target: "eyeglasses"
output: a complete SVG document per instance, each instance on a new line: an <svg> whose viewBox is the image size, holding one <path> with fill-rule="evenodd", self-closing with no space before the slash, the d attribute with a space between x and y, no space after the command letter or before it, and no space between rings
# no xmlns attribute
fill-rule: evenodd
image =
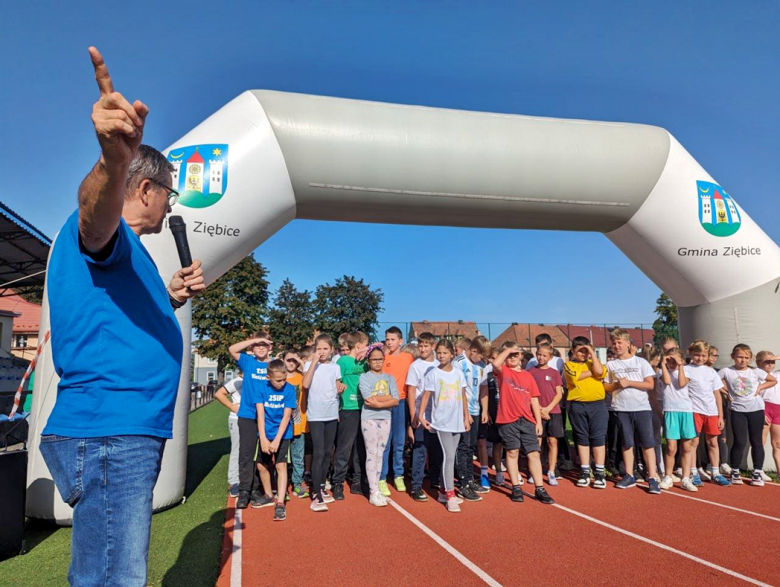
<svg viewBox="0 0 780 587"><path fill-rule="evenodd" d="M179 192L171 187L165 185L152 178L147 178L151 182L168 191L168 203L170 207L173 207L177 202L180 196Z"/></svg>
<svg viewBox="0 0 780 587"><path fill-rule="evenodd" d="M370 358L369 361L372 362L377 362L384 361L384 357L380 357L378 358Z"/></svg>

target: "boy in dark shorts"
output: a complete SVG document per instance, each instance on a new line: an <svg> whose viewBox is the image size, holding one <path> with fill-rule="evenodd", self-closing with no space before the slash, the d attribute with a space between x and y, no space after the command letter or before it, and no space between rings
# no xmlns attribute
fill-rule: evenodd
<svg viewBox="0 0 780 587"><path fill-rule="evenodd" d="M539 400L540 394L533 377L521 368L521 351L515 342L507 341L502 345L500 355L492 362L493 370L500 390L496 422L499 426L499 433L507 452L507 467L512 485L511 500L517 502L522 502L524 498L519 479L519 460L520 448L527 453L529 469L536 482L535 496L542 504L554 504L553 500L542 486L543 481L539 442L543 430Z"/></svg>
<svg viewBox="0 0 780 587"><path fill-rule="evenodd" d="M528 372L534 378L540 393L539 403L543 430L543 439L546 439L548 450L548 483L552 486L559 485L554 473L558 454L558 438L564 437L564 430L560 404L563 394L563 383L558 370L553 368L548 364L554 356L553 348L549 344L543 343L538 346L536 350L537 365L531 368Z"/></svg>
<svg viewBox="0 0 780 587"><path fill-rule="evenodd" d="M579 458L581 470L577 486L586 487L590 486L590 468L591 450L595 466L593 488L606 489L605 460L606 452L605 448L608 422L608 413L605 401L605 389L602 381L606 375L606 369L600 361L588 338L579 336L572 339L571 359L564 364L564 372L568 393L568 413Z"/></svg>
<svg viewBox="0 0 780 587"><path fill-rule="evenodd" d="M268 380L261 390L257 399L257 417L260 440L260 451L258 457L258 466L262 484L265 494L262 498L260 507L273 505L271 471L275 466L277 477L277 496L274 515L274 520L282 520L286 519L285 502L287 490L287 453L293 436L292 413L297 406L295 388L287 382L287 375L284 363L280 360L275 360L269 363L267 370Z"/></svg>

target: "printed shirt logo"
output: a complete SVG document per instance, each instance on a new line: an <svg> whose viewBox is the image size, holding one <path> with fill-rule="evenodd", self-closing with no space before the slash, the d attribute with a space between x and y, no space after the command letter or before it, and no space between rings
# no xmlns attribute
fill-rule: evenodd
<svg viewBox="0 0 780 587"><path fill-rule="evenodd" d="M181 193L178 203L186 207L195 208L206 208L218 202L226 192L228 179L228 144L202 144L189 146L174 150L169 153L167 158L175 168L172 174L172 186Z"/></svg>
<svg viewBox="0 0 780 587"><path fill-rule="evenodd" d="M371 394L371 396L385 396L390 395L389 385L386 380L380 379L382 380L377 381Z"/></svg>
<svg viewBox="0 0 780 587"><path fill-rule="evenodd" d="M753 382L748 378L737 376L732 384L732 389L734 394L739 397L745 397L754 394Z"/></svg>
<svg viewBox="0 0 780 587"><path fill-rule="evenodd" d="M736 233L741 225L741 218L740 213L732 197L719 185L704 181L697 181L699 205L699 219L702 227L709 233L715 236L722 237L730 236Z"/></svg>

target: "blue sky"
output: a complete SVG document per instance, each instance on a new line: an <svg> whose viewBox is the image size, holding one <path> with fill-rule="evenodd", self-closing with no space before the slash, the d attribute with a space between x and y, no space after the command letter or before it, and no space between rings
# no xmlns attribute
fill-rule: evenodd
<svg viewBox="0 0 780 587"><path fill-rule="evenodd" d="M780 158L780 77L778 73L780 8L774 3L605 3L558 2L541 8L501 2L494 8L463 2L140 2L99 6L92 2L17 2L0 23L3 87L0 96L0 133L4 146L4 169L0 199L51 237L74 208L77 185L99 155L88 115L98 95L86 47L93 44L102 50L118 91L151 107L144 141L162 150L242 91L261 88L410 104L543 116L644 123L666 127L775 241L779 241L777 163ZM473 319L479 322L651 322L658 289L601 234L394 226L295 220L259 248L255 256L269 268L273 288L289 277L298 287L310 289L345 274L362 277L385 292L384 321ZM574 279L571 269L582 254L600 259L602 269ZM327 263L310 263L312 247L332 246ZM528 251L525 264L514 262L517 249ZM492 269L514 263L515 271Z"/></svg>

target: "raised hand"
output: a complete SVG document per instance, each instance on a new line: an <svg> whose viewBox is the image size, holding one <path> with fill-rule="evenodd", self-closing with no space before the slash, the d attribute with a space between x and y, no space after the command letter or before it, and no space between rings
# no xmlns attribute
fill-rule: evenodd
<svg viewBox="0 0 780 587"><path fill-rule="evenodd" d="M206 288L205 284L200 260L195 260L191 266L179 270L175 272L171 280L168 288L170 293L179 301L185 301Z"/></svg>
<svg viewBox="0 0 780 587"><path fill-rule="evenodd" d="M130 164L142 140L145 121L149 108L137 99L132 105L119 93L115 91L106 65L100 52L94 47L90 47L89 52L94 67L96 79L100 93L98 101L93 105L92 120L106 162L111 163Z"/></svg>

